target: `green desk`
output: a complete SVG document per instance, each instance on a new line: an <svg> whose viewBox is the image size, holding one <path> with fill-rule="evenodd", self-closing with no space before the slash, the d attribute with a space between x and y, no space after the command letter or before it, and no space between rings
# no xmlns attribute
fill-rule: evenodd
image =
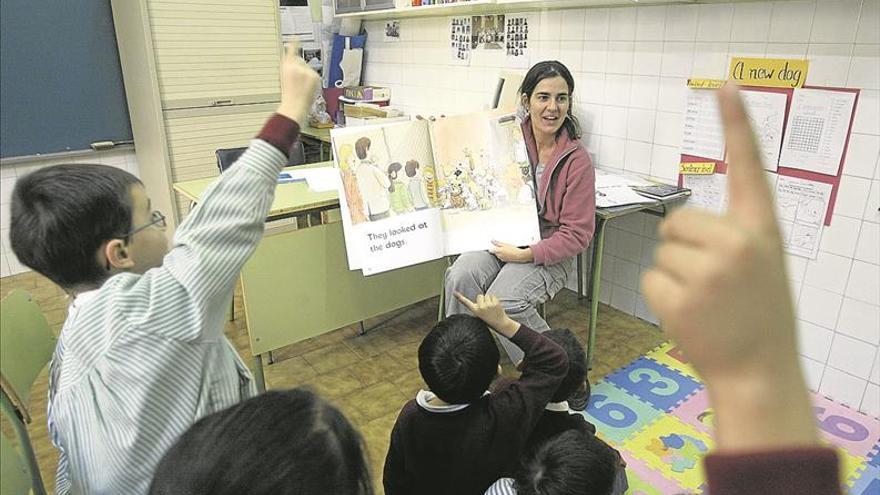
<svg viewBox="0 0 880 495"><path fill-rule="evenodd" d="M626 215L644 212L664 217L668 206L684 201L688 198L685 196L656 201L652 203L638 204L596 209L595 233L592 242L592 257L590 265L590 275L588 293L590 305L590 318L588 330L587 360L588 369L591 367L595 340L598 312L602 261L606 227L609 221ZM584 289L586 274L584 259L585 251L577 257L578 293L580 298L585 296Z"/></svg>
<svg viewBox="0 0 880 495"><path fill-rule="evenodd" d="M333 156L330 152L330 145L331 141L330 132L331 128L316 128L309 126L301 127L301 139L306 142L319 146L319 158L322 162L324 159L324 151L326 146L328 151L327 158L329 159Z"/></svg>
<svg viewBox="0 0 880 495"><path fill-rule="evenodd" d="M241 279L249 340L254 359L256 380L261 391L265 389L262 355L276 349L428 299L439 294L447 262L442 259L367 277L348 269L342 224L338 221L298 229L286 228L268 229L252 257L242 268ZM304 182L278 184L268 221L338 208L337 192L312 193ZM174 184L174 189L196 203L213 178ZM328 166L329 162L305 166L310 167Z"/></svg>

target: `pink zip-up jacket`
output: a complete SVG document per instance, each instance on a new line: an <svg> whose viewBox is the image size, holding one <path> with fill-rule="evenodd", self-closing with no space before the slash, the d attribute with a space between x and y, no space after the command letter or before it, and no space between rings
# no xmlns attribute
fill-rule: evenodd
<svg viewBox="0 0 880 495"><path fill-rule="evenodd" d="M542 240L531 246L535 265L551 265L572 257L585 250L592 240L595 224L595 175L589 154L580 142L569 137L567 130L563 127L550 160L546 163L537 192L541 233ZM528 115L521 124L531 164L538 164L538 151Z"/></svg>

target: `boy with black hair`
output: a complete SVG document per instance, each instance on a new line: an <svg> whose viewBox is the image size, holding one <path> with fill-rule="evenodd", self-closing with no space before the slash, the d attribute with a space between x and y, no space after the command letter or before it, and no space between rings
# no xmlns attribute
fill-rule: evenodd
<svg viewBox="0 0 880 495"><path fill-rule="evenodd" d="M481 494L501 476L505 469L516 462L535 424L566 374L568 365L565 353L557 344L508 317L497 297L478 295L474 303L457 292L456 297L476 316L454 315L438 323L425 338L419 348L419 369L429 389L420 391L415 399L405 403L391 432L391 443L385 462L383 481L386 495L418 493L437 494ZM525 354L521 378L490 394L486 389L499 370L499 352L489 328L520 347Z"/></svg>
<svg viewBox="0 0 880 495"><path fill-rule="evenodd" d="M616 464L614 450L606 444L588 432L576 430L568 430L545 441L534 450L527 454L514 478L504 478L499 480L486 491L484 495L610 495L617 492L612 490L615 478Z"/></svg>
<svg viewBox="0 0 880 495"><path fill-rule="evenodd" d="M296 54L296 45L288 47L281 65L281 104L236 164L206 191L201 202L178 228L170 252L164 232L165 217L153 209L141 182L126 172L95 165L65 165L41 169L20 179L13 192L10 237L13 250L22 262L61 285L73 298L50 366L48 417L50 435L59 452L56 492L146 494L155 468L168 447L200 417L225 408L255 394L251 375L223 334L225 314L238 273L261 238L280 170L310 105L318 77Z"/></svg>
<svg viewBox="0 0 880 495"><path fill-rule="evenodd" d="M566 352L569 364L568 372L535 427L527 442L526 449L527 455L534 452L551 439L567 431L574 430L594 438L580 446L584 450L594 451L584 455L599 464L610 463L617 466L613 489L610 493L614 495L621 495L629 488L625 470L626 465L619 453L600 439L595 438L596 427L585 419L581 414L572 414L567 400L583 385L588 368L586 355L582 346L570 329L551 329L542 334L557 344ZM585 403L589 400L590 388L587 382ZM591 471L593 466L585 466Z"/></svg>

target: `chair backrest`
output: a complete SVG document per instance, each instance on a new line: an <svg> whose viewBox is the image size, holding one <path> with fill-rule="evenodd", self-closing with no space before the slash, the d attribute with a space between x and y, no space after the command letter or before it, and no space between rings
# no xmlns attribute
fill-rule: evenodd
<svg viewBox="0 0 880 495"><path fill-rule="evenodd" d="M31 477L26 464L19 453L15 448L11 439L7 438L6 433L0 434L0 494L7 495L31 493Z"/></svg>
<svg viewBox="0 0 880 495"><path fill-rule="evenodd" d="M25 472L24 476L27 481L27 485L35 495L45 495L45 489L42 479L39 466L25 424L17 414L5 390L0 390L0 408L5 424L12 426L17 442L17 449L12 448L14 456L8 455L4 446L3 459L3 477L0 481L6 482L7 470L13 473L10 475L14 485L8 492L3 482L4 489L0 489L0 495L5 495L9 493L27 493L27 487L25 490L17 489L12 492L12 488L18 487L22 483L20 479L22 466ZM18 458L14 462L8 458ZM4 432L2 438L7 440Z"/></svg>
<svg viewBox="0 0 880 495"><path fill-rule="evenodd" d="M26 420L30 421L28 406L31 386L43 368L50 360L56 344L56 338L38 305L32 301L29 294L20 290L14 290L0 304L0 362L0 376L3 388Z"/></svg>
<svg viewBox="0 0 880 495"><path fill-rule="evenodd" d="M514 111L518 107L520 100L519 89L525 76L521 72L505 71L500 72L499 81L494 96L492 108L498 108L510 111Z"/></svg>
<svg viewBox="0 0 880 495"><path fill-rule="evenodd" d="M218 149L214 152L217 158L217 163L220 173L224 172L238 160L247 148L242 146L241 148L236 148ZM289 158L285 166L303 165L306 161L305 152L303 144L300 140L294 142L289 151Z"/></svg>

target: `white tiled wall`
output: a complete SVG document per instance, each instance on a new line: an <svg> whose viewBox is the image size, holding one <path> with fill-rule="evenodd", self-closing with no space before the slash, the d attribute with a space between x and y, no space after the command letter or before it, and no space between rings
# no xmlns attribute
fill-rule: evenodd
<svg viewBox="0 0 880 495"><path fill-rule="evenodd" d="M11 193L17 179L32 171L48 166L65 163L97 163L122 168L137 176L139 173L137 160L134 150L113 150L68 158L56 158L32 161L11 165L4 164L0 166L0 243L3 247L0 251L0 278L30 270L21 264L12 252L9 243L9 224Z"/></svg>
<svg viewBox="0 0 880 495"><path fill-rule="evenodd" d="M533 14L531 63L546 59L559 59L574 72L576 110L586 131L584 140L597 167L623 169L670 181L676 178L684 92L687 76L724 78L730 56L807 57L810 61L807 84L862 88L859 105L832 225L825 230L817 260L789 257L793 296L797 303L801 352L810 387L872 415L880 415L880 287L880 269L878 152L880 148L880 0L791 1L550 11ZM446 114L485 109L491 100L499 71L505 67L503 54L474 53L470 67L451 65L448 49L448 17L401 20L401 43L382 43L383 21L367 21L368 39L365 73L366 83L391 86L394 103L413 113ZM658 220L643 214L616 220L609 224L602 277L602 301L646 320L654 321L637 286L638 275L650 266Z"/></svg>

